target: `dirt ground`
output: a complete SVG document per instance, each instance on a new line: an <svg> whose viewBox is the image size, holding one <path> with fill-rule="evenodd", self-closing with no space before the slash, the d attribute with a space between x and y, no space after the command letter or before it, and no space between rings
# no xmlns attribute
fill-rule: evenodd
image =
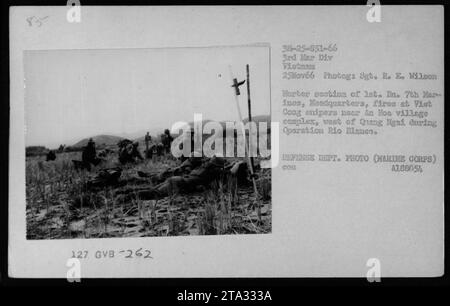
<svg viewBox="0 0 450 306"><path fill-rule="evenodd" d="M188 194L181 194L157 200L145 200L134 199L125 203L119 203L114 195L119 189L142 186L142 179L138 178L137 171L157 172L179 165L179 161L167 155L124 166L120 165L123 169L119 185L101 188L94 191L86 187L87 181L95 176L96 171L101 168L107 168L119 166L116 153L107 156L105 161L90 171L76 171L73 167L71 159L81 160L81 152L59 153L55 161L46 162L44 156L36 157L27 157L26 166L26 202L27 239L54 239L120 237L178 236L199 235L245 234L271 233L271 169L260 169L257 174L258 200L256 200L252 185L240 186L235 190L225 182L216 182L215 188L206 188L202 191ZM258 205L261 212L258 216Z"/></svg>

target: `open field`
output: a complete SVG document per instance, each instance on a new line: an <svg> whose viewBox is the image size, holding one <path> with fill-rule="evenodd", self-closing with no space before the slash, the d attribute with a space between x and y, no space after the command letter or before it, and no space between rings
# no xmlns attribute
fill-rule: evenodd
<svg viewBox="0 0 450 306"><path fill-rule="evenodd" d="M76 171L73 167L71 159L81 160L81 152L58 153L56 160L45 162L45 156L26 157L26 201L27 239L58 239L81 238L166 236L191 235L245 234L271 233L271 169L263 169L258 172L257 185L259 189L259 203L261 210L261 220L254 205L255 200L252 185L236 187L231 180L214 182L214 187L189 194L180 194L157 200L145 200L134 199L125 203L120 203L114 195L116 191L122 188L132 188L142 186L143 182L137 175L137 170L159 172L171 167L177 166L179 162L169 155L156 157L142 162L120 166L123 170L120 179L120 184L93 190L87 187L87 182L95 176L96 170L103 168L118 167L117 153L108 155L103 163L89 171Z"/></svg>

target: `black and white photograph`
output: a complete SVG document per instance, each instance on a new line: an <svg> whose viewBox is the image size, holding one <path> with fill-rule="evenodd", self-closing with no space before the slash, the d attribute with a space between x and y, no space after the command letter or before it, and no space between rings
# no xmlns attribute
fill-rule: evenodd
<svg viewBox="0 0 450 306"><path fill-rule="evenodd" d="M265 234L271 232L271 169L261 167L261 163L270 158L270 87L269 46L228 47L152 49L25 51L26 191L27 239L57 239L203 235L248 234ZM250 133L250 123L255 127L255 138ZM259 147L247 152L253 143Z"/></svg>
<svg viewBox="0 0 450 306"><path fill-rule="evenodd" d="M436 5L387 5L380 3L349 5L272 5L194 5L125 5L101 6L72 2L55 6L9 6L8 58L9 74L6 80L4 125L8 125L8 152L2 160L8 162L4 223L6 269L0 273L10 280L25 278L81 284L100 279L122 285L132 278L158 287L177 283L191 285L194 279L218 290L191 290L182 286L175 289L166 301L210 303L214 301L276 300L280 295L268 288L274 278L285 284L342 284L350 279L371 287L394 278L441 281L447 269L444 198L444 79L444 7ZM246 280L257 285L246 292L231 287ZM230 280L230 286L218 286L213 280Z"/></svg>

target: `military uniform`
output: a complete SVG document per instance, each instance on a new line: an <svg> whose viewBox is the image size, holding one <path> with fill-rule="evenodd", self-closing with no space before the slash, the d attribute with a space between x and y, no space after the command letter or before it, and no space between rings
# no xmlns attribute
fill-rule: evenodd
<svg viewBox="0 0 450 306"><path fill-rule="evenodd" d="M171 151L171 145L173 141L173 137L171 136L169 131L167 129L164 134L161 135L161 141L163 145L163 148L166 154L169 154Z"/></svg>
<svg viewBox="0 0 450 306"><path fill-rule="evenodd" d="M157 184L161 183L170 177L175 175L179 176L187 174L194 169L202 165L205 159L201 157L197 157L191 154L191 156L182 162L180 166L174 168L170 168L158 173L147 173L142 171L138 171L138 176L145 178L150 178L153 184Z"/></svg>
<svg viewBox="0 0 450 306"><path fill-rule="evenodd" d="M97 157L96 153L95 142L91 139L90 139L87 145L83 150L82 155L82 162L86 165L90 164L97 165L99 164L101 160L98 158Z"/></svg>
<svg viewBox="0 0 450 306"><path fill-rule="evenodd" d="M125 164L129 162L133 162L137 159L143 160L143 158L138 150L138 143L136 142L134 143L129 143L124 146L121 147L119 151L119 160L121 164Z"/></svg>
<svg viewBox="0 0 450 306"><path fill-rule="evenodd" d="M52 161L56 159L56 155L54 151L52 150L51 150L47 153L46 157L46 161Z"/></svg>
<svg viewBox="0 0 450 306"><path fill-rule="evenodd" d="M122 172L122 168L115 168L101 169L93 179L88 180L87 185L88 188L96 187L100 187L113 186L118 184Z"/></svg>
<svg viewBox="0 0 450 306"><path fill-rule="evenodd" d="M145 156L147 159L151 159L153 155L153 150L149 144L150 144L152 139L148 131L144 139L145 140L146 148L145 152Z"/></svg>
<svg viewBox="0 0 450 306"><path fill-rule="evenodd" d="M133 197L135 192L139 199L145 200L152 199L156 199L179 193L187 193L195 191L200 187L205 187L216 180L222 179L225 175L246 176L247 172L246 163L241 161L236 163L228 164L224 158L220 157L214 157L207 159L196 157L191 157L180 166L171 171L165 171L163 175L157 179L164 179L163 182L153 187L147 187L138 189L134 188L127 190L122 190L117 193L122 194L122 198L125 202ZM174 174L178 171L179 174Z"/></svg>

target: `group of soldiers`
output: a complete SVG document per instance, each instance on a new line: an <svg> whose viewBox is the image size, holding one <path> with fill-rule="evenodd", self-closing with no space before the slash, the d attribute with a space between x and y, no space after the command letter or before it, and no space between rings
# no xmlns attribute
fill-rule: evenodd
<svg viewBox="0 0 450 306"><path fill-rule="evenodd" d="M187 193L206 188L215 180L222 179L231 176L236 179L239 184L243 184L248 183L248 172L247 163L243 161L231 161L220 156L215 156L211 158L204 157L198 152L192 152L191 155L179 161L179 166L167 169L161 172L149 172L137 171L138 178L133 178L140 181L142 187L124 188L119 189L115 192L120 201L126 202L135 197L143 200L152 199L156 199L179 193ZM101 187L117 185L119 182L127 184L119 180L122 172L120 167L100 169L97 174L88 184L89 187ZM122 165L144 160L144 158L139 151L139 143L128 140L123 140L118 143L119 150L118 153L118 160ZM84 168L90 170L90 165L97 165L102 159L97 156L94 141L90 139L82 154L82 164ZM152 147L146 145L146 157L148 158L154 153L148 153ZM171 139L165 143L164 150L170 147ZM147 133L145 140L150 140Z"/></svg>
<svg viewBox="0 0 450 306"><path fill-rule="evenodd" d="M148 132L147 133L144 138L146 147L145 153L147 158L151 159L154 155L161 156L165 154L169 154L170 152L171 145L173 141L173 138L168 129L166 129L162 135L161 133L160 139L161 137L161 142L157 143L152 143L152 139Z"/></svg>
<svg viewBox="0 0 450 306"><path fill-rule="evenodd" d="M152 174L150 173L138 172L138 176L149 179L148 184L138 188L136 186L126 189L119 189L116 194L121 202L127 202L136 197L141 200L160 199L172 195L183 193L188 193L202 190L208 187L212 182L230 177L235 178L239 185L248 183L248 170L246 162L242 161L236 161L232 162L220 156L215 156L210 158L198 157L199 152L193 152L190 157L183 162L177 167L168 169L160 173Z"/></svg>
<svg viewBox="0 0 450 306"><path fill-rule="evenodd" d="M151 137L147 131L144 139L146 147L145 152L145 157L148 159L152 159L154 155L159 156L170 153L170 149L173 139L168 129L166 129L162 135L161 133L161 142L157 143L153 143ZM137 142L132 142L126 139L118 142L119 150L119 161L123 164L140 160L142 161L144 159L138 149L139 143Z"/></svg>
<svg viewBox="0 0 450 306"><path fill-rule="evenodd" d="M138 160L143 160L143 158L138 148L139 144L138 142L133 142L127 139L123 140L118 143L119 148L118 157L119 161L121 164L125 164L134 162Z"/></svg>
<svg viewBox="0 0 450 306"><path fill-rule="evenodd" d="M246 161L234 161L218 156L209 158L203 157L201 153L192 150L190 156L180 158L178 166L158 172L151 172L138 171L135 180L139 180L142 187L122 188L115 193L124 202L136 197L143 200L161 198L178 193L189 193L206 187L216 180L231 177L235 178L239 185L249 183L249 170ZM81 160L72 160L76 170L85 169L91 172L91 166L97 166L114 150L106 149L97 152L95 143L91 137L82 152ZM122 167L99 169L96 174L88 183L89 188L112 186L125 185L129 182L120 179L122 171ZM139 143L125 139L118 142L118 161L123 165L143 161L144 157L139 150ZM169 153L173 139L168 129L161 136L161 143L154 144L148 132L144 138L146 146L145 151L145 158L151 158L155 155L161 155ZM56 152L50 151L47 155L47 161L56 159Z"/></svg>
<svg viewBox="0 0 450 306"><path fill-rule="evenodd" d="M73 163L76 169L85 169L89 171L91 170L91 165L95 166L99 165L101 161L105 159L108 154L112 153L112 149L105 149L97 153L96 150L95 143L91 137L86 146L83 148L81 161L77 160L72 160ZM124 165L128 163L132 163L144 160L144 158L139 150L139 144L137 141L133 142L127 139L125 139L118 142L118 159L121 164ZM161 143L151 143L151 137L147 131L145 138L146 148L145 153L145 157L150 159L155 155L160 156L170 152L170 148L173 138L167 128L161 136ZM47 156L47 161L56 159L56 154L51 150Z"/></svg>

